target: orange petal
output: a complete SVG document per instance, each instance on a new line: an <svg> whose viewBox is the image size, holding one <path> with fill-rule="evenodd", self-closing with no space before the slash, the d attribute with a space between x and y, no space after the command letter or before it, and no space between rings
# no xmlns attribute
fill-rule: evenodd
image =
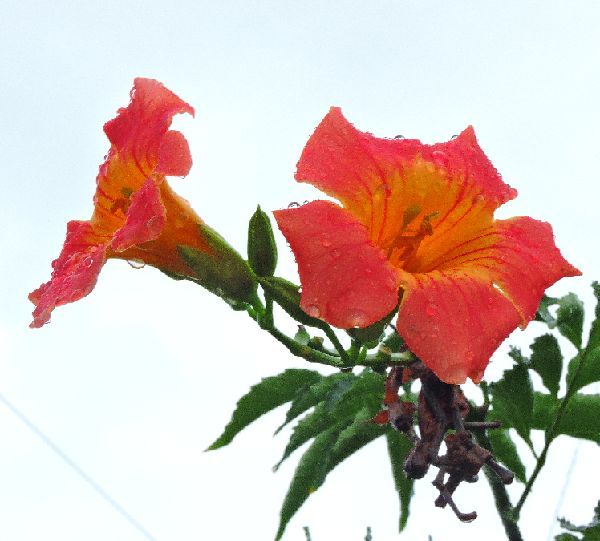
<svg viewBox="0 0 600 541"><path fill-rule="evenodd" d="M52 264L53 269L50 281L42 285L30 294L29 298L36 306L30 327L35 328L40 327L49 321L51 312L55 307L78 300L90 293L96 283L98 275L106 259L106 239L97 238L88 222L72 221L67 224L67 236L60 255Z"/></svg>
<svg viewBox="0 0 600 541"><path fill-rule="evenodd" d="M383 139L357 130L344 118L339 108L332 108L312 135L304 149L297 167L296 180L309 182L339 200L369 229L371 240L386 251L400 232L406 214L416 208L421 217L436 213L436 220L451 223L463 221L475 198L491 217L493 210L516 195L516 191L504 183L477 143L473 129L469 127L457 137L445 143L426 145L417 140L403 139Z"/></svg>
<svg viewBox="0 0 600 541"><path fill-rule="evenodd" d="M166 210L161 200L159 190L152 179L148 179L141 189L134 193L131 199L131 204L128 210L124 226L116 232L112 240L111 248L117 252L121 252L137 244L141 244L157 238L163 230L166 220Z"/></svg>
<svg viewBox="0 0 600 541"><path fill-rule="evenodd" d="M367 230L347 211L328 201L314 201L300 207L276 211L274 215L282 232L288 241L296 257L302 286L301 307L308 315L320 318L340 328L365 327L379 320L390 312L398 302L398 287L395 272L381 251L369 241Z"/></svg>
<svg viewBox="0 0 600 541"><path fill-rule="evenodd" d="M174 115L180 113L194 113L193 108L157 81L149 79L137 78L134 82L130 104L125 108L119 109L117 117L105 123L104 130L111 143L111 148L97 176L97 190L94 198L95 206L92 222L97 232L104 234L113 234L124 225L131 195L141 188L150 176L158 185L164 178L164 174L186 175L192 165L187 143L181 133L168 131Z"/></svg>
<svg viewBox="0 0 600 541"><path fill-rule="evenodd" d="M545 290L561 278L581 273L564 259L555 245L550 225L527 217L520 217L497 222L471 239L467 240L447 253L433 272L412 274L400 270L400 280L405 289L398 320L398 330L410 348L444 381L451 383L462 383L467 376L479 381L492 353L517 325L526 325L534 316Z"/></svg>

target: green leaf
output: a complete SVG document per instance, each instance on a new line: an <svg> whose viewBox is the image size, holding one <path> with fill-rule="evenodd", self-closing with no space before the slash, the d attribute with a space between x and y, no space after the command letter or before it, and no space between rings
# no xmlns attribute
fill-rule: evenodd
<svg viewBox="0 0 600 541"><path fill-rule="evenodd" d="M600 444L600 408L600 394L587 394L577 393L571 397L563 413L562 418L557 428L557 434L565 435L576 438L590 440ZM532 428L547 430L555 417L558 406L561 401L549 394L535 393L534 406L534 413L532 421Z"/></svg>
<svg viewBox="0 0 600 541"><path fill-rule="evenodd" d="M266 413L279 406L292 400L296 395L298 388L317 381L323 377L318 372L304 369L289 369L278 375L266 378L252 387L249 392L240 399L230 421L222 433L208 449L213 450L229 444L238 433L254 421Z"/></svg>
<svg viewBox="0 0 600 541"><path fill-rule="evenodd" d="M568 533L562 533L556 536L555 537L555 541L580 541L580 538L572 534Z"/></svg>
<svg viewBox="0 0 600 541"><path fill-rule="evenodd" d="M410 503L414 490L414 480L407 478L404 469L404 463L413 446L409 439L403 433L393 430L388 430L386 434L388 453L389 457L396 490L398 494L400 505L399 532L402 532L408 521Z"/></svg>
<svg viewBox="0 0 600 541"><path fill-rule="evenodd" d="M554 328L556 325L556 318L550 313L549 308L550 306L558 304L559 299L551 297L544 295L541 301L535 316L535 321L539 321L545 323L550 328Z"/></svg>
<svg viewBox="0 0 600 541"><path fill-rule="evenodd" d="M516 446L512 439L508 430L498 429L488 430L488 437L492 445L492 450L495 458L502 463L513 472L518 480L524 483L526 482L526 470L519 456Z"/></svg>
<svg viewBox="0 0 600 541"><path fill-rule="evenodd" d="M265 292L269 294L277 304L279 304L290 316L302 324L318 328L322 328L327 325L323 321L308 315L300 308L300 286L279 277L261 277L259 281Z"/></svg>
<svg viewBox="0 0 600 541"><path fill-rule="evenodd" d="M519 435L531 446L531 442L529 434L533 409L533 391L528 369L523 365L518 365L504 372L503 377L491 386L492 395L493 415L497 417L508 426L514 427Z"/></svg>
<svg viewBox="0 0 600 541"><path fill-rule="evenodd" d="M366 369L359 374L353 384L340 398L335 405L332 414L338 419L342 419L346 418L349 412L354 413L366 407L375 415L380 410L384 395L385 377L378 373L374 372L369 369Z"/></svg>
<svg viewBox="0 0 600 541"><path fill-rule="evenodd" d="M531 368L537 372L541 377L544 384L552 394L557 395L559 390L559 385L562 369L562 365L563 359L557 339L551 334L546 334L536 338L531 346L532 353L531 358Z"/></svg>
<svg viewBox="0 0 600 541"><path fill-rule="evenodd" d="M570 388L576 391L586 386L586 385L600 381L600 345L590 350L589 345L584 351L580 353L571 360L568 367L567 376L567 383Z"/></svg>
<svg viewBox="0 0 600 541"><path fill-rule="evenodd" d="M324 377L315 383L303 388L299 390L286 414L285 422L276 430L275 435L285 426L300 415L320 402L326 400L333 405L339 398L353 383L357 376L352 373L336 373L331 375Z"/></svg>
<svg viewBox="0 0 600 541"><path fill-rule="evenodd" d="M306 500L310 494L317 490L323 483L327 474L327 464L331 450L337 440L341 428L335 426L318 435L300 459L289 487L280 512L280 521L275 540L280 540L289 521Z"/></svg>
<svg viewBox="0 0 600 541"><path fill-rule="evenodd" d="M561 401L551 394L541 393L536 391L534 394L533 407L532 424L532 428L546 431L550 426L555 415L555 413Z"/></svg>
<svg viewBox="0 0 600 541"><path fill-rule="evenodd" d="M177 246L178 253L195 274L194 280L213 293L221 297L234 307L243 308L239 303L252 303L256 297L257 284L255 275L246 261L215 231L205 224L200 224L199 229L202 236L207 243L211 251L207 253L184 245Z"/></svg>
<svg viewBox="0 0 600 541"><path fill-rule="evenodd" d="M592 323L588 340L587 345L587 350L594 349L600 346L600 284L597 282L593 282L592 286L594 294L597 300L595 311L595 318Z"/></svg>
<svg viewBox="0 0 600 541"><path fill-rule="evenodd" d="M557 313L557 326L560 333L575 345L580 350L582 343L582 337L584 310L582 302L575 294L571 293L559 299L559 307Z"/></svg>
<svg viewBox="0 0 600 541"><path fill-rule="evenodd" d="M248 233L248 260L251 267L258 276L273 276L277 263L277 248L271 224L268 215L261 210L259 205L249 222Z"/></svg>
<svg viewBox="0 0 600 541"><path fill-rule="evenodd" d="M375 424L371 420L374 414L373 410L369 407L365 407L356 414L352 423L347 426L341 431L333 448L327 464L327 474L331 471L339 464L358 450L375 439L385 434L389 427Z"/></svg>

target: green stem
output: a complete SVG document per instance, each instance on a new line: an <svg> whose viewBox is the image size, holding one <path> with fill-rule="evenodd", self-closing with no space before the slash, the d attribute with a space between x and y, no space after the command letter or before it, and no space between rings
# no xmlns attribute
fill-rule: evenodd
<svg viewBox="0 0 600 541"><path fill-rule="evenodd" d="M492 490L496 506L506 534L509 541L524 541L518 525L518 515L515 517L515 510L512 505L504 484L496 474L486 465L484 467L484 473ZM484 430L475 430L474 434L477 441L480 445L490 451L492 451L491 443Z"/></svg>
<svg viewBox="0 0 600 541"><path fill-rule="evenodd" d="M323 325L322 329L326 336L330 341L333 345L339 354L341 358L347 366L351 366L351 362L347 352L339 340L337 336L333 330L329 325Z"/></svg>
<svg viewBox="0 0 600 541"><path fill-rule="evenodd" d="M572 379L568 386L564 397L561 401L555 417L550 427L546 430L544 447L537 460L536 465L532 474L528 480L524 490L515 508L515 514L518 517L525 502L530 493L533 486L542 468L545 464L548 451L551 444L558 434L559 426L567 406L571 398L576 392L574 385L587 358L584 356L577 367ZM579 348L579 356L583 353Z"/></svg>

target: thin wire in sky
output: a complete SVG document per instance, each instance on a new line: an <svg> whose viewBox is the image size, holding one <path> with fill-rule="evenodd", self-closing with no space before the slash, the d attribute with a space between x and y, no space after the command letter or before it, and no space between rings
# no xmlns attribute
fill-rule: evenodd
<svg viewBox="0 0 600 541"><path fill-rule="evenodd" d="M104 489L66 454L60 447L56 444L0 392L0 401L57 455L73 470L98 494L106 501L124 518L149 541L158 541L153 535Z"/></svg>

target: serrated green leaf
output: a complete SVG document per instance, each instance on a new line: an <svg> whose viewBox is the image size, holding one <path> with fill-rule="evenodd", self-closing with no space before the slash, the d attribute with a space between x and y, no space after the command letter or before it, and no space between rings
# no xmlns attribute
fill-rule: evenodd
<svg viewBox="0 0 600 541"><path fill-rule="evenodd" d="M371 420L374 414L373 410L367 406L358 412L354 417L353 422L344 428L340 433L330 455L327 466L327 474L331 471L339 464L358 450L375 439L385 434L389 427L375 424Z"/></svg>
<svg viewBox="0 0 600 541"><path fill-rule="evenodd" d="M571 397L557 429L557 435L562 434L576 438L590 440L600 444L600 394L587 394L577 393ZM532 428L547 430L555 417L558 406L561 401L551 395L536 392L534 398L534 413L532 421Z"/></svg>
<svg viewBox="0 0 600 541"><path fill-rule="evenodd" d="M524 483L526 482L526 471L517 451L515 444L511 438L508 430L500 429L488 430L488 437L491 443L494 456L498 461L502 463L513 472L518 480Z"/></svg>
<svg viewBox="0 0 600 541"><path fill-rule="evenodd" d="M339 398L350 387L357 376L352 373L336 373L325 377L315 383L300 390L299 391L286 414L285 422L276 430L275 435L285 426L300 415L312 407L316 406L320 402L326 400L333 405Z"/></svg>
<svg viewBox="0 0 600 541"><path fill-rule="evenodd" d="M269 217L258 205L257 209L250 219L248 229L248 261L251 267L258 276L272 276L275 270L277 263L277 248Z"/></svg>
<svg viewBox="0 0 600 541"><path fill-rule="evenodd" d="M189 246L179 245L177 249L180 256L195 274L195 281L213 293L221 297L234 307L242 303L252 303L256 297L257 281L252 269L236 250L231 247L218 233L205 224L201 224L199 228L201 235L211 249L210 253L200 251Z"/></svg>
<svg viewBox="0 0 600 541"><path fill-rule="evenodd" d="M550 306L558 304L559 299L551 297L544 295L541 301L535 316L535 320L545 323L550 328L554 328L556 325L556 318L550 313L549 308Z"/></svg>
<svg viewBox="0 0 600 541"><path fill-rule="evenodd" d="M592 349L588 347L572 359L569 364L567 374L567 385L575 391L579 390L589 384L600 381L600 345Z"/></svg>
<svg viewBox="0 0 600 541"><path fill-rule="evenodd" d="M369 408L375 414L380 408L384 397L385 376L367 369L358 375L352 386L343 394L333 408L332 414L338 419L346 419L349 413L354 414L364 408Z"/></svg>
<svg viewBox="0 0 600 541"><path fill-rule="evenodd" d="M493 416L504 422L506 427L514 427L519 435L531 446L531 442L529 434L533 410L533 390L528 370L524 365L518 365L504 372L503 377L497 382L490 386L492 393Z"/></svg>
<svg viewBox="0 0 600 541"><path fill-rule="evenodd" d="M249 392L240 399L230 421L222 433L207 450L213 450L229 444L238 433L254 421L266 413L283 404L292 400L297 392L298 388L317 381L323 377L318 372L305 369L289 369L278 375L266 378L252 387Z"/></svg>
<svg viewBox="0 0 600 541"><path fill-rule="evenodd" d="M403 433L393 430L388 430L386 433L387 446L395 487L399 497L400 508L399 525L399 532L402 532L406 525L409 515L410 502L414 491L414 480L407 478L404 469L404 463L413 446L409 439Z"/></svg>
<svg viewBox="0 0 600 541"><path fill-rule="evenodd" d="M562 533L556 536L555 537L555 541L580 541L580 538L572 534L568 533Z"/></svg>
<svg viewBox="0 0 600 541"><path fill-rule="evenodd" d="M531 368L537 372L541 377L544 384L552 394L557 395L559 390L559 384L562 371L562 367L563 357L557 340L552 334L546 334L536 338L531 346L532 353L531 358Z"/></svg>
<svg viewBox="0 0 600 541"><path fill-rule="evenodd" d="M288 523L307 498L322 485L327 474L327 465L332 448L337 440L340 431L340 427L333 427L318 435L300 459L284 500L280 513L280 521L275 540L280 540Z"/></svg>
<svg viewBox="0 0 600 541"><path fill-rule="evenodd" d="M560 333L575 345L579 349L582 344L582 337L584 310L582 302L575 294L571 293L559 299L559 307L557 313L557 327Z"/></svg>

